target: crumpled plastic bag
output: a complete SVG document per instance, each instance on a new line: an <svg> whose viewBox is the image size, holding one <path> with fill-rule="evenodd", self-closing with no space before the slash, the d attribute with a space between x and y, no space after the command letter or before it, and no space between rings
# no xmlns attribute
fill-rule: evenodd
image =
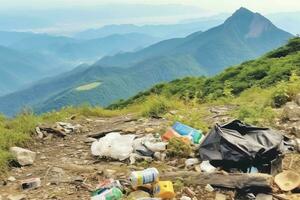
<svg viewBox="0 0 300 200"><path fill-rule="evenodd" d="M130 157L130 155L133 151L133 143L135 136L135 135L130 134L126 135L122 135L121 136L119 132L114 132L107 134L105 137L101 138L97 141L93 142L91 148L92 155L97 156L104 157L108 157L122 161L125 160Z"/></svg>

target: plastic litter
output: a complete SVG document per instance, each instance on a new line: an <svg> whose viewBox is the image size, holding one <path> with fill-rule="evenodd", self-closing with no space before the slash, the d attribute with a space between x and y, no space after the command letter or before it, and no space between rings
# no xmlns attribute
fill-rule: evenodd
<svg viewBox="0 0 300 200"><path fill-rule="evenodd" d="M193 167L195 165L200 163L200 160L196 158L189 158L191 159L187 159L185 162L185 167L188 168Z"/></svg>
<svg viewBox="0 0 300 200"><path fill-rule="evenodd" d="M202 172L204 172L211 173L216 171L216 168L215 167L211 165L209 161L204 161L200 164L200 168Z"/></svg>
<svg viewBox="0 0 300 200"><path fill-rule="evenodd" d="M146 184L158 182L159 180L159 173L157 169L155 168L149 168L142 171L135 171L131 173L130 177L130 181L133 187L141 186Z"/></svg>
<svg viewBox="0 0 300 200"><path fill-rule="evenodd" d="M121 184L118 180L111 179L107 179L105 180L104 180L98 184L96 188L98 189L96 190L105 191L103 190L114 188L112 187L119 188L121 190L123 190L123 186Z"/></svg>
<svg viewBox="0 0 300 200"><path fill-rule="evenodd" d="M39 187L41 186L41 182L40 178L30 178L32 179L27 179L22 181L21 184L21 188L24 190L30 189L34 189Z"/></svg>
<svg viewBox="0 0 300 200"><path fill-rule="evenodd" d="M187 144L190 144L191 142L190 138L182 136L178 133L172 128L168 128L167 130L161 137L163 141L168 141L173 138L175 137L177 138L181 138L181 140Z"/></svg>
<svg viewBox="0 0 300 200"><path fill-rule="evenodd" d="M229 170L233 168L246 172L248 168L253 166L259 169L259 172L266 173L271 173L271 162L277 159L279 159L282 154L284 144L283 143L283 136L279 132L266 128L255 127L244 123L238 120L236 120L224 125L220 125L216 124L209 134L205 138L201 144L199 150L201 160L209 160L212 165L216 167L221 167L225 170Z"/></svg>
<svg viewBox="0 0 300 200"><path fill-rule="evenodd" d="M121 134L117 132L113 132L108 134L104 137L92 143L91 149L92 155L97 156L104 157L108 157L122 161L130 157L130 155L133 151L133 143L135 136L136 135L119 135Z"/></svg>
<svg viewBox="0 0 300 200"><path fill-rule="evenodd" d="M173 187L173 185L171 181L159 181L158 183L154 185L153 192L155 197L158 197L164 199L171 199L175 197L175 193Z"/></svg>
<svg viewBox="0 0 300 200"><path fill-rule="evenodd" d="M144 144L147 148L153 152L161 152L166 150L166 147L168 143L164 142L154 142L146 141Z"/></svg>
<svg viewBox="0 0 300 200"><path fill-rule="evenodd" d="M176 122L172 127L176 132L183 136L186 136L190 138L195 144L199 144L202 138L203 138L203 134L202 132L191 127L186 125L179 122Z"/></svg>
<svg viewBox="0 0 300 200"><path fill-rule="evenodd" d="M102 192L99 192L99 194L97 194L91 197L91 200L117 200L121 199L123 195L122 191L118 188L114 187L115 188L108 189Z"/></svg>

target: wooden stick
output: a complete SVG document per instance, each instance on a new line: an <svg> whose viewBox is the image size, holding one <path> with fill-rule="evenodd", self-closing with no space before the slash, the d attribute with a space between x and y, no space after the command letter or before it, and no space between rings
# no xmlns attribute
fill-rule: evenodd
<svg viewBox="0 0 300 200"><path fill-rule="evenodd" d="M169 180L173 180L180 179L187 184L194 185L202 185L204 186L208 184L219 187L222 187L234 189L240 189L252 187L259 187L271 189L273 178L271 175L265 174L255 173L251 174L243 173L231 173L225 174L221 172L209 173L203 173L188 171L181 171L177 172L172 172L166 173L161 175L161 179Z"/></svg>

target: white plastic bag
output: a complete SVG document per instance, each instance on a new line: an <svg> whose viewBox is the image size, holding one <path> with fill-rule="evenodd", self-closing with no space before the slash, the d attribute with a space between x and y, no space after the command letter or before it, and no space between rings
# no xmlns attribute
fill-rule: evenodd
<svg viewBox="0 0 300 200"><path fill-rule="evenodd" d="M136 135L119 135L121 134L117 132L113 132L108 134L104 137L92 143L91 149L92 155L103 157L108 157L122 161L128 158L133 151L133 143L135 136Z"/></svg>

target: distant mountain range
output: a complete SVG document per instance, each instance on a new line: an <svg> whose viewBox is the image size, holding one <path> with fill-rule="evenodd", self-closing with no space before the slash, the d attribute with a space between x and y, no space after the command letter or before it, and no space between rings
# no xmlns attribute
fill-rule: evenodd
<svg viewBox="0 0 300 200"><path fill-rule="evenodd" d="M191 58L197 62L208 74L214 74L231 65L238 64L243 61L254 58L261 55L266 52L279 46L286 42L293 35L276 27L266 18L258 13L254 13L244 8L238 10L221 25L204 32L197 32L190 35L185 38L167 40L153 45L140 51L132 53L125 53L103 58L97 63L103 66L128 67L135 65L142 67L142 63L145 63L145 60L151 60L156 59L162 55L167 56L175 57L179 55L189 55L185 58Z"/></svg>
<svg viewBox="0 0 300 200"><path fill-rule="evenodd" d="M78 105L87 102L93 105L100 105L105 106L119 99L128 97L157 83L187 76L211 75L221 71L226 67L240 63L246 60L254 58L263 54L268 51L278 47L285 43L292 35L276 27L267 19L258 13L254 13L244 8L242 8L237 11L222 24L216 27L203 32L196 32L184 38L171 39L160 42L145 48L139 51L128 53L121 53L114 56L106 57L100 60L92 66L82 66L72 71L50 79L44 80L26 89L0 98L0 111L12 116L24 106L31 106L38 112L43 112L69 105Z"/></svg>
<svg viewBox="0 0 300 200"><path fill-rule="evenodd" d="M151 35L151 36L160 38L165 39L173 38L184 37L195 32L201 31L205 31L210 28L222 24L227 16L228 15L222 14L218 15L205 18L201 18L189 21L184 21L181 23L176 24L156 25L144 25L140 26L132 24L108 25L102 27L97 29L89 29L75 34L74 37L81 39L94 39L100 37L105 37L109 35L115 34L119 34L138 33Z"/></svg>
<svg viewBox="0 0 300 200"><path fill-rule="evenodd" d="M73 69L81 63L92 63L106 55L111 55L122 52L136 51L152 44L160 40L161 39L144 34L137 33L123 34L116 34L105 37L88 40L83 40L60 36L55 36L44 34L38 34L22 32L10 32L0 31L0 78L0 96L20 89L28 84L46 77L52 76Z"/></svg>

